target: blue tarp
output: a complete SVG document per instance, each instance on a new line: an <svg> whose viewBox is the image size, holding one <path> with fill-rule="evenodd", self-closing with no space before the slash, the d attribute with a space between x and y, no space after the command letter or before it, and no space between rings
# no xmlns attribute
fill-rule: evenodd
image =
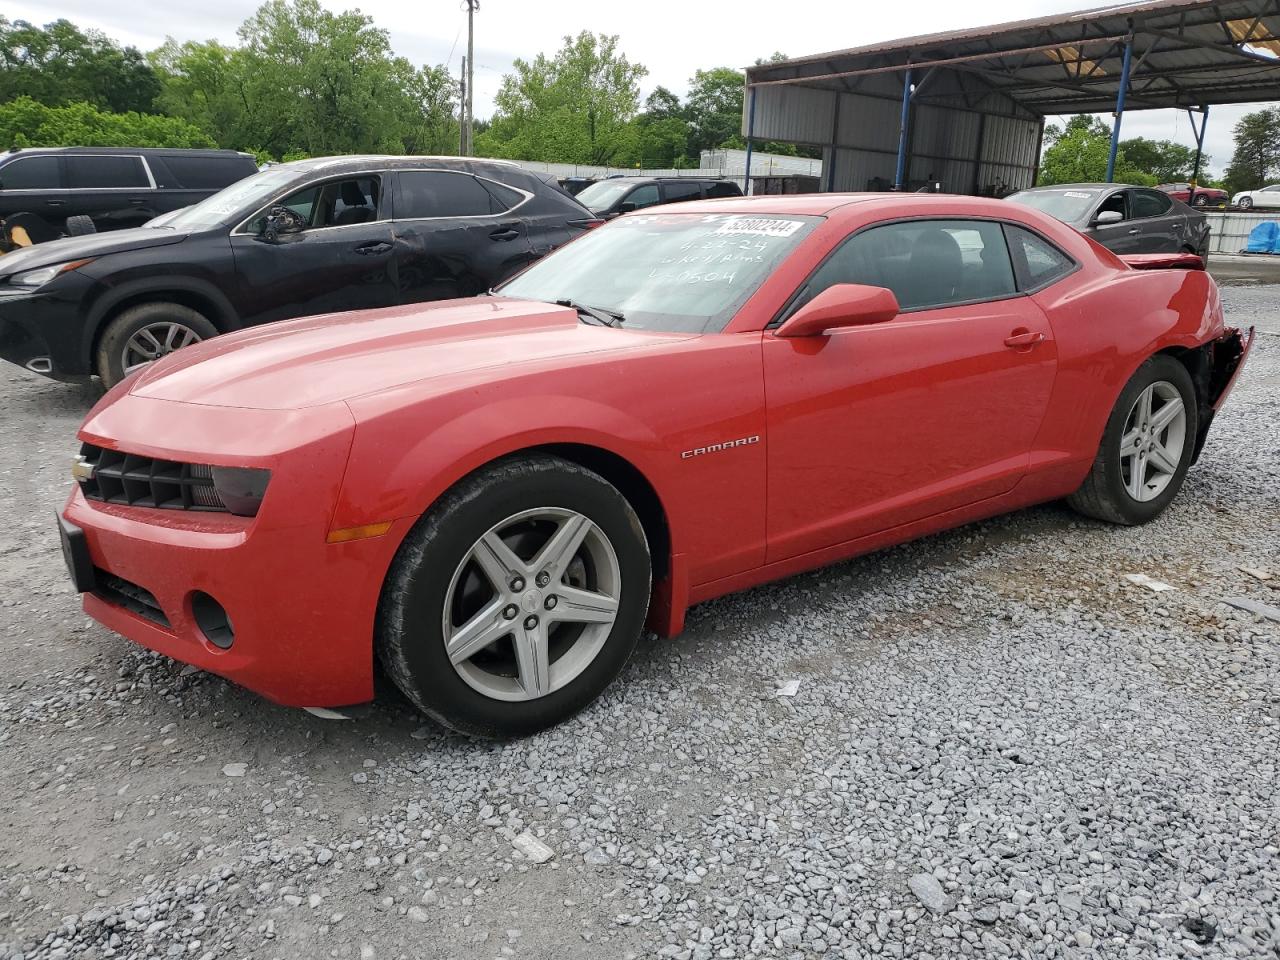
<svg viewBox="0 0 1280 960"><path fill-rule="evenodd" d="M1245 250L1248 253L1262 253L1273 254L1280 253L1280 223L1273 221L1267 221L1259 224L1250 232Z"/></svg>

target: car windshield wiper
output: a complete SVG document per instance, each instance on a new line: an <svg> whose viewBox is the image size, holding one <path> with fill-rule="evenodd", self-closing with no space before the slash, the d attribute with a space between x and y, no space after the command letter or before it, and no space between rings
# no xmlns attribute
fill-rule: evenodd
<svg viewBox="0 0 1280 960"><path fill-rule="evenodd" d="M556 305L573 308L578 311L582 318L597 325L619 328L625 321L624 315L618 312L588 306L569 299L555 300Z"/></svg>

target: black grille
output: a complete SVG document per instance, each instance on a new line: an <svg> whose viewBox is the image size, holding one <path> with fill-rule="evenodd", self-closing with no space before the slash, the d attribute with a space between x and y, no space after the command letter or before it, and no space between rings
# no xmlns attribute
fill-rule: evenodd
<svg viewBox="0 0 1280 960"><path fill-rule="evenodd" d="M95 568L95 586L93 593L104 601L123 608L161 626L170 627L170 622L153 594L141 587L114 574Z"/></svg>
<svg viewBox="0 0 1280 960"><path fill-rule="evenodd" d="M211 466L163 460L108 449L85 443L82 447L81 456L85 465L93 468L90 477L79 482L85 498L116 504L186 510L227 512L227 508L213 485Z"/></svg>

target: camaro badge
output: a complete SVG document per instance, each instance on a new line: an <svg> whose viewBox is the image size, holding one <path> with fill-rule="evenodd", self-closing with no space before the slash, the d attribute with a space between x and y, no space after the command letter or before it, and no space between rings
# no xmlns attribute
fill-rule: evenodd
<svg viewBox="0 0 1280 960"><path fill-rule="evenodd" d="M680 452L681 459L688 459L711 453L727 450L733 448L756 444L761 440L759 435L751 436L695 448Z"/></svg>
<svg viewBox="0 0 1280 960"><path fill-rule="evenodd" d="M94 464L87 460L85 456L82 454L76 456L71 465L71 473L74 480L81 483L87 482L93 479L94 471Z"/></svg>

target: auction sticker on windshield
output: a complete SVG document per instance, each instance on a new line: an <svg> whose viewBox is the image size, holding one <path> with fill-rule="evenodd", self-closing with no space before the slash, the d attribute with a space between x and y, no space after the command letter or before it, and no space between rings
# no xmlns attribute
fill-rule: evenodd
<svg viewBox="0 0 1280 960"><path fill-rule="evenodd" d="M734 217L722 223L715 233L722 235L749 235L779 237L786 237L792 235L803 225L802 221L752 217Z"/></svg>

